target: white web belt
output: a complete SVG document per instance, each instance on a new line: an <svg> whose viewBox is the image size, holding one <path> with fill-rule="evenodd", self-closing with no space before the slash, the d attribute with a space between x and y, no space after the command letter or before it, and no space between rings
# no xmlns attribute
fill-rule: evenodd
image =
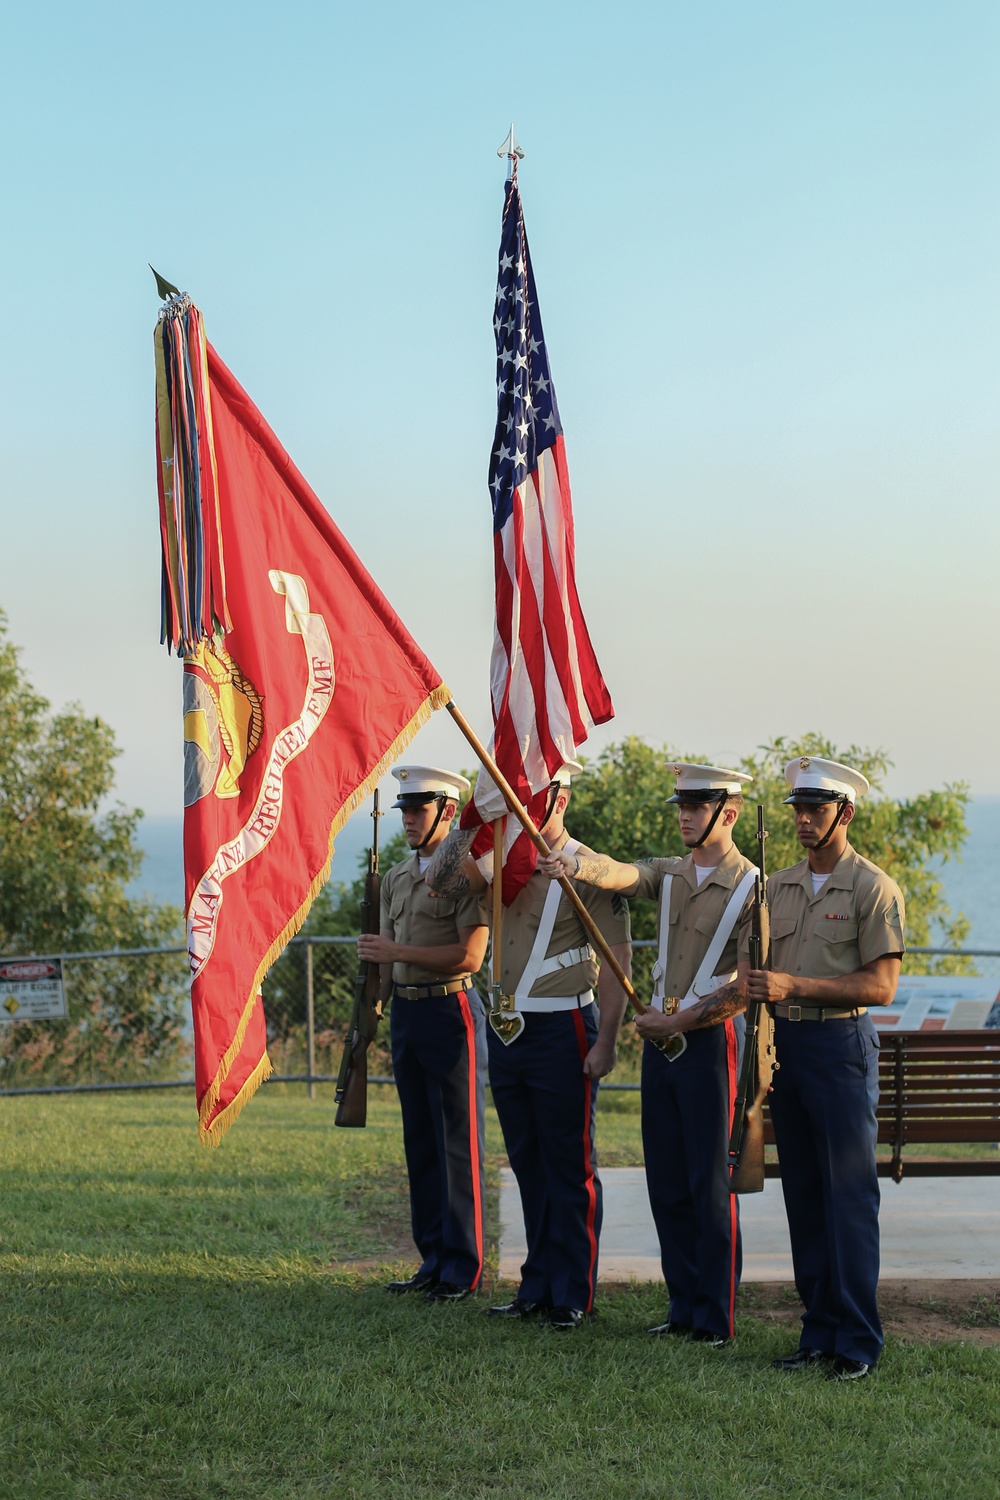
<svg viewBox="0 0 1000 1500"><path fill-rule="evenodd" d="M688 992L680 999L678 1008L683 1010L737 978L736 971L716 974L715 969L735 928L747 896L758 873L754 867L746 872L731 895ZM670 933L669 909L672 874L665 874L662 881L660 897L658 956L652 972L654 984L650 1005L655 1010L663 1011Z"/></svg>

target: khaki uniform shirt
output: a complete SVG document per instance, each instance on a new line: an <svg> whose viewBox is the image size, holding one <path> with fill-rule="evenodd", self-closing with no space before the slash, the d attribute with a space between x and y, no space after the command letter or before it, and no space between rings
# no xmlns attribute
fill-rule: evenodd
<svg viewBox="0 0 1000 1500"><path fill-rule="evenodd" d="M438 897L428 889L415 853L389 869L382 881L380 923L382 931L391 930L394 941L424 947L444 946L459 942L459 928L474 928L488 925L488 913L479 896L471 893L458 897ZM460 973L441 975L437 970L410 963L395 962L393 966L393 981L400 986L448 982L466 977Z"/></svg>
<svg viewBox="0 0 1000 1500"><path fill-rule="evenodd" d="M504 994L515 993L530 956L551 882L548 877L536 871L512 903L503 910L501 945L501 981ZM621 945L630 942L630 922L627 902L619 895L582 882L573 881L575 890L609 945ZM593 958L538 978L530 991L531 997L576 996L596 987L600 960ZM590 945L590 938L564 893L560 890L560 900L546 958Z"/></svg>
<svg viewBox="0 0 1000 1500"><path fill-rule="evenodd" d="M689 991L712 938L718 927L732 893L753 864L733 846L699 887L693 856L653 858L635 863L640 883L629 899L645 898L659 900L663 875L672 875L669 908L670 929L663 995L683 998ZM716 972L726 974L736 970L738 956L746 958L753 896L751 888L735 928L716 966ZM657 935L659 939L660 913L657 909Z"/></svg>
<svg viewBox="0 0 1000 1500"><path fill-rule="evenodd" d="M888 875L849 846L816 895L814 895L808 859L769 877L767 888L770 911L771 950L770 965L776 971L816 978L835 978L853 973L878 957L904 954L904 899L898 886Z"/></svg>

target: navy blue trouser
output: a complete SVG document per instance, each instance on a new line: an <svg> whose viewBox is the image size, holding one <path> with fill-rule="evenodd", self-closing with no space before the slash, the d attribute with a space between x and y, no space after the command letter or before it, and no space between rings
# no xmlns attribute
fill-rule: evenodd
<svg viewBox="0 0 1000 1500"><path fill-rule="evenodd" d="M484 1174L483 1163L486 1066L485 1013L480 997L472 989L455 994L412 1001L394 997L390 1014L390 1036L394 1073L402 1112L404 1144L410 1190L412 1233L422 1259L420 1273L461 1286L476 1288L482 1275L484 1235Z"/></svg>
<svg viewBox="0 0 1000 1500"><path fill-rule="evenodd" d="M800 1346L875 1364L884 1343L876 1299L879 1270L879 1186L876 1169L878 1077L878 1037L870 1016L796 1023L779 1017L775 1021L776 1069L770 1101L790 1235L796 1286L804 1307Z"/></svg>
<svg viewBox="0 0 1000 1500"><path fill-rule="evenodd" d="M519 1188L526 1231L527 1252L518 1295L526 1301L591 1311L596 1287L599 1238L602 1218L602 1190L598 1175L594 1139L598 1083L584 1076L583 1061L599 1033L597 1007L592 1003L581 1010L526 1014L524 1031L507 1047L490 1029L488 1034L490 1082L507 1152Z"/></svg>
<svg viewBox="0 0 1000 1500"><path fill-rule="evenodd" d="M673 1063L647 1040L643 1049L641 1078L642 1132L648 1194L661 1250L662 1271L668 1288L670 1321L730 1338L734 1332L735 1295L743 1265L737 1198L729 1191L728 1142L745 1031L743 1016L722 1023L687 1033L687 1050Z"/></svg>

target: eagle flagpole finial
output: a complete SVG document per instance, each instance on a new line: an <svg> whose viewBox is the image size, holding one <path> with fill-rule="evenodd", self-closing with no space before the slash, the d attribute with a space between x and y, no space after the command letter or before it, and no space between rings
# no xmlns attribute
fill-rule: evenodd
<svg viewBox="0 0 1000 1500"><path fill-rule="evenodd" d="M525 153L516 140L513 123L511 123L508 135L497 151L498 157L508 156L507 179L509 181L516 171L516 165L517 161L524 158Z"/></svg>

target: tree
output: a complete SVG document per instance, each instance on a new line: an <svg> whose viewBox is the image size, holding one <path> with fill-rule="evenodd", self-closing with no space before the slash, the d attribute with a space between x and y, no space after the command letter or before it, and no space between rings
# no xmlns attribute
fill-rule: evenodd
<svg viewBox="0 0 1000 1500"><path fill-rule="evenodd" d="M49 954L164 945L181 941L181 912L175 907L129 896L125 887L141 867L142 854L134 839L141 812L118 805L103 814L99 809L113 788L113 762L118 753L112 728L73 705L53 715L48 702L31 688L8 635L6 617L0 611L0 954ZM75 966L67 989L71 1019L33 1027L17 1024L0 1026L0 1051L8 1084L14 1071L44 1067L49 1074L82 1064L118 1066L139 1054L148 1059L176 1047L186 1001L182 962L160 958L137 964L90 962Z"/></svg>
<svg viewBox="0 0 1000 1500"><path fill-rule="evenodd" d="M840 749L823 736L812 734L796 739L780 737L743 759L737 768L755 777L745 794L745 808L735 828L735 841L748 858L756 858L756 806L762 801L768 814L767 863L771 872L798 862L805 856L795 836L783 771L787 761L805 753L844 762L861 770L871 782L874 794L859 800L850 835L853 848L888 872L899 884L906 900L906 936L910 946L927 946L935 929L942 931L946 946L960 947L970 928L962 914L952 915L945 899L943 884L932 861L957 856L968 834L965 816L970 791L963 782L898 801L883 793L884 780L891 761L885 752L854 745ZM674 809L665 802L673 782L667 767L676 760L705 760L701 754L680 755L632 737L608 747L575 783L568 823L576 838L619 859L684 853ZM644 902L633 905L633 936L650 938L655 932L655 904ZM957 972L964 960L922 960L937 972ZM921 964L914 958L907 966L914 973Z"/></svg>

